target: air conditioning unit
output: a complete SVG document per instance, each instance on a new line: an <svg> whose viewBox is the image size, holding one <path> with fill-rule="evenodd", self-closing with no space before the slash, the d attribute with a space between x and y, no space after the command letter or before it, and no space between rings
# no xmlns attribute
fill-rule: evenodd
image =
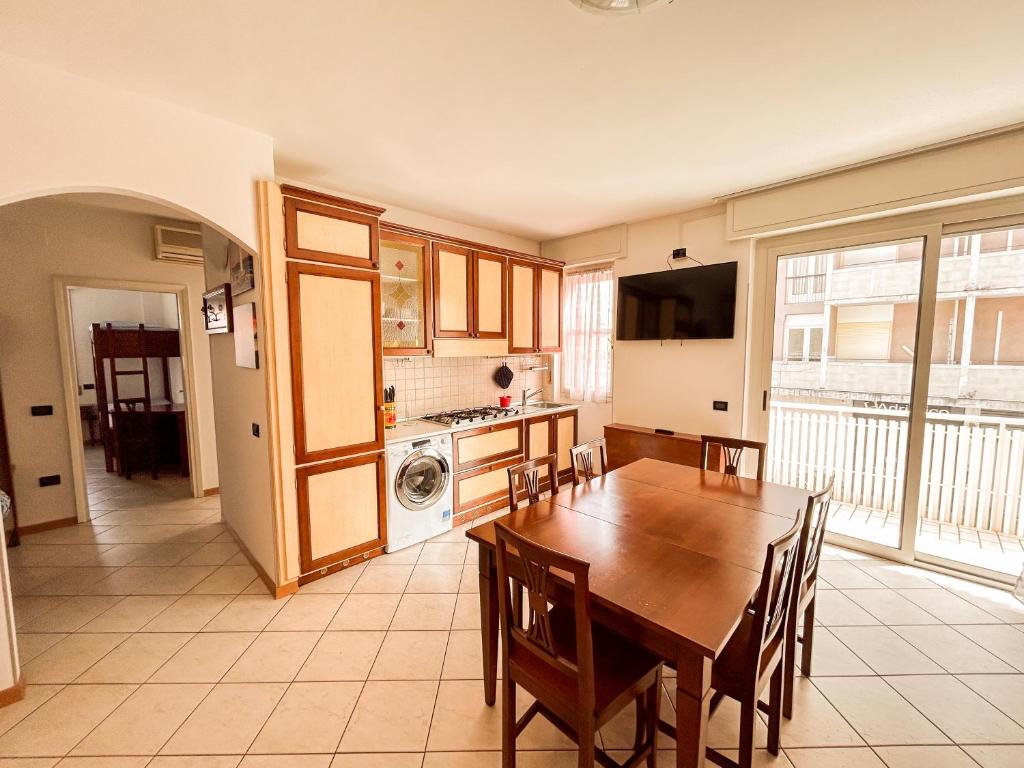
<svg viewBox="0 0 1024 768"><path fill-rule="evenodd" d="M167 261L179 263L202 265L204 261L201 230L159 224L154 226L155 236L155 259L159 261Z"/></svg>

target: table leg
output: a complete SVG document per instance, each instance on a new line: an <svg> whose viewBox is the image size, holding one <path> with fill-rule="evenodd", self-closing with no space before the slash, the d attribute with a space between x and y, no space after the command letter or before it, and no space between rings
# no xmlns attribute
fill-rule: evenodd
<svg viewBox="0 0 1024 768"><path fill-rule="evenodd" d="M680 651L677 663L677 681L676 696L677 768L703 768L705 760L707 733L711 696L711 661L692 652Z"/></svg>
<svg viewBox="0 0 1024 768"><path fill-rule="evenodd" d="M498 629L498 611L497 580L494 550L479 543L479 577L483 670L485 703L489 706L493 706L496 700Z"/></svg>

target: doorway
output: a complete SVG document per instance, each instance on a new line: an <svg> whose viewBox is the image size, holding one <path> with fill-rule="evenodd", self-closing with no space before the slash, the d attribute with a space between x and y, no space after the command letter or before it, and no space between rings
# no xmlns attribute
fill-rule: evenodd
<svg viewBox="0 0 1024 768"><path fill-rule="evenodd" d="M182 321L185 286L77 278L57 279L57 298L66 398L74 397L67 407L79 521L96 520L115 509L123 517L131 517L132 509L203 495L197 471L192 424L194 413L187 329Z"/></svg>
<svg viewBox="0 0 1024 768"><path fill-rule="evenodd" d="M1024 217L936 224L934 220L892 234L810 239L767 249L763 302L769 318L760 358L766 361L761 429L768 441L767 479L814 489L835 477L835 498L828 528L832 541L886 556L926 562L1006 582L1024 569L1024 224Z"/></svg>

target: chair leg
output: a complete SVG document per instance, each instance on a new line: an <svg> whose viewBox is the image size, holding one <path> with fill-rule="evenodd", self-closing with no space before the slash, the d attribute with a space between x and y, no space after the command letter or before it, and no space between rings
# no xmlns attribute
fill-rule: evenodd
<svg viewBox="0 0 1024 768"><path fill-rule="evenodd" d="M635 712L635 731L633 747L633 752L635 753L642 749L646 740L646 731L647 719L646 715L647 705L646 693L642 693L637 695L634 702Z"/></svg>
<svg viewBox="0 0 1024 768"><path fill-rule="evenodd" d="M595 761L595 742L596 736L595 732L594 721L592 717L586 717L587 722L581 722L578 734L578 764L579 768L593 768Z"/></svg>
<svg viewBox="0 0 1024 768"><path fill-rule="evenodd" d="M783 716L788 719L792 719L794 691L795 660L797 641L797 617L794 611L790 610L787 616L786 634L784 639L783 676L783 703L782 708Z"/></svg>
<svg viewBox="0 0 1024 768"><path fill-rule="evenodd" d="M768 733L767 746L769 752L773 755L779 755L783 691L784 691L785 664L779 663L772 675L770 684Z"/></svg>
<svg viewBox="0 0 1024 768"><path fill-rule="evenodd" d="M647 760L648 768L656 768L658 725L660 718L660 707L662 696L662 673L659 667L656 676L655 684L647 691L647 705L646 709L647 721L647 732L645 741L649 741L651 750Z"/></svg>
<svg viewBox="0 0 1024 768"><path fill-rule="evenodd" d="M816 594L811 600L806 609L803 616L802 652L801 659L801 675L808 678L811 674L814 622L816 602Z"/></svg>
<svg viewBox="0 0 1024 768"><path fill-rule="evenodd" d="M757 702L758 698L756 694L751 693L745 697L741 704L741 714L738 765L742 768L752 768L754 731L757 718Z"/></svg>
<svg viewBox="0 0 1024 768"><path fill-rule="evenodd" d="M502 681L502 768L516 768L516 728L517 724L516 711L516 687L505 670L505 674Z"/></svg>

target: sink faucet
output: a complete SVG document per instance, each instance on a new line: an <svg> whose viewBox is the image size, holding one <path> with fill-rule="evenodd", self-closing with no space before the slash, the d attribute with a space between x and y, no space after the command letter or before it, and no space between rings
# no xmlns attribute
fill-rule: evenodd
<svg viewBox="0 0 1024 768"><path fill-rule="evenodd" d="M531 392L527 389L522 389L522 397L521 404L522 408L526 407L528 399L535 395L541 394L542 390L543 389L539 388Z"/></svg>

